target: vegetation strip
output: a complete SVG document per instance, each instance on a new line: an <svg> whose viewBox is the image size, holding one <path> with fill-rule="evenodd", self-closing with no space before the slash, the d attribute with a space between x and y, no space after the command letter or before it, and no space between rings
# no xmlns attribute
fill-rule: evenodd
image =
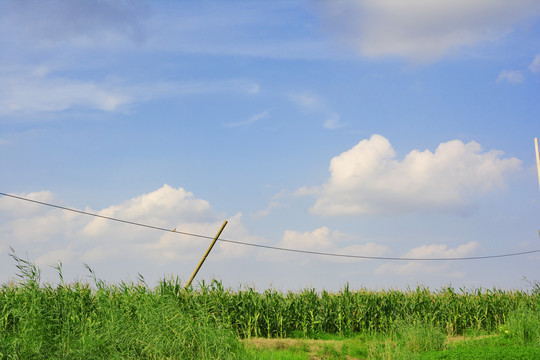
<svg viewBox="0 0 540 360"><path fill-rule="evenodd" d="M13 256L18 270L19 283L2 284L0 291L0 359L43 359L52 358L87 359L110 358L207 359L260 359L262 354L252 347L244 345L239 339L267 338L323 339L327 342L301 342L293 356L312 356L312 359L400 358L396 353L433 354L459 352L464 347L447 342L448 337L478 333L496 335L478 339L478 346L485 346L489 354L493 340L506 351L516 354L525 351L536 354L540 341L540 286L534 282L532 291L472 290L446 288L436 291L419 287L405 291L392 290L372 291L366 289L350 290L348 286L336 293L311 289L285 293L272 289L261 292L249 287L232 290L216 280L185 289L178 278L163 280L154 288L149 288L144 282L109 285L98 279L88 266L94 284L80 282L64 284L61 265L56 265L60 281L58 285L40 284L40 270L30 261ZM284 345L298 340L282 340ZM248 340L252 344L261 340Z"/></svg>

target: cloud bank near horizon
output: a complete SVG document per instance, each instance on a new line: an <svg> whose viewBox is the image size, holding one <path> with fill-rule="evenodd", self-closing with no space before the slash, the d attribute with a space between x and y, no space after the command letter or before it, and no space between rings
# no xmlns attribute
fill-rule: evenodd
<svg viewBox="0 0 540 360"><path fill-rule="evenodd" d="M208 245L209 240L202 239L171 232L162 232L71 212L23 202L19 200L3 197L0 201L0 211L6 221L0 225L1 248L6 251L11 245L40 254L35 260L38 265L45 266L53 264L59 260L65 263L84 263L99 264L120 258L137 262L151 262L160 266L171 263L191 261L201 256ZM216 213L208 202L197 198L191 193L183 189L165 185L159 189L97 211L87 208L83 211L108 217L160 227L174 229L184 232L212 236L222 224L224 215ZM243 256L251 249L226 243L218 243L213 251L214 260L222 260ZM227 229L229 236L247 239L252 239L242 225L242 214L238 213L230 217ZM45 202L56 202L55 197L49 190L26 194L18 194L22 197Z"/></svg>

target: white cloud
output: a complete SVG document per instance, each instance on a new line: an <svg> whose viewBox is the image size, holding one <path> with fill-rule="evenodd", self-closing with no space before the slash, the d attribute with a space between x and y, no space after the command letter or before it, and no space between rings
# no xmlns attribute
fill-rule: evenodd
<svg viewBox="0 0 540 360"><path fill-rule="evenodd" d="M63 52L66 48L82 50L127 50L135 52L154 51L161 53L182 53L262 57L267 58L319 59L336 58L337 50L316 32L309 30L314 29L318 20L311 16L303 16L302 21L298 22L298 12L305 14L305 5L294 2L281 1L248 3L234 1L193 3L182 1L151 2L138 0L128 1L101 0L95 1L74 0L70 1L46 0L34 3L29 0L7 0L0 3L0 44L10 46L15 53L26 50L44 50L57 49Z"/></svg>
<svg viewBox="0 0 540 360"><path fill-rule="evenodd" d="M125 38L137 41L143 40L145 36L145 28L144 23L150 14L149 9L143 1L128 1L130 2L103 0L96 1L74 0L69 1L43 0L38 2L25 0L19 1L4 1L0 7L1 19L14 41L26 43L35 43L41 46L51 44L60 44L70 40L71 43L80 42L104 43L112 39Z"/></svg>
<svg viewBox="0 0 540 360"><path fill-rule="evenodd" d="M301 93L292 93L288 95L289 100L290 100L303 110L309 112L321 114L327 118L323 123L323 126L325 129L332 130L343 127L346 125L341 121L341 117L337 113L333 112L323 100L318 96L314 94L307 92L303 92Z"/></svg>
<svg viewBox="0 0 540 360"><path fill-rule="evenodd" d="M259 89L257 84L249 80L236 79L216 81L211 81L167 83L130 84L120 79L107 79L99 81L86 81L67 78L55 77L48 68L41 66L27 68L23 67L6 69L0 72L0 116L5 115L62 111L72 109L100 110L110 112L123 111L132 106L157 98L224 92L236 92L250 95L258 93Z"/></svg>
<svg viewBox="0 0 540 360"><path fill-rule="evenodd" d="M198 239L184 236L180 238L177 234L171 233L163 233L160 237L158 241L146 241L137 246L139 251L146 254L158 262L169 262L184 261L188 259L197 259L201 257L209 245L211 240ZM212 250L212 260L217 261L228 259L235 259L244 256L249 253L252 249L242 245L219 241ZM242 224L242 214L239 213L229 219L223 234L220 238L226 239L230 238L256 242L255 238L248 235L247 231ZM223 224L223 220L215 220L215 221L181 224L181 231L197 234L206 234L213 237Z"/></svg>
<svg viewBox="0 0 540 360"><path fill-rule="evenodd" d="M190 272L210 243L210 239L190 236L172 232L165 232L75 213L4 197L0 201L0 249L7 249L12 246L19 252L27 251L40 267L46 267L55 263L59 260L66 264L82 266L83 262L98 266L109 266L118 263L118 272L124 271L123 267L144 268L151 268L163 275L158 269L166 269L172 267L182 273ZM167 229L213 237L219 229L226 218L224 214L217 214L208 202L197 198L191 193L181 188L175 188L165 185L157 190L138 196L119 204L98 211L87 208L86 212L159 227ZM219 241L212 251L212 258L215 263L244 256L253 250L248 247ZM249 235L242 222L242 214L238 213L230 218L221 238L240 239L249 242L261 241ZM46 202L56 201L50 191L20 195L22 196Z"/></svg>
<svg viewBox="0 0 540 360"><path fill-rule="evenodd" d="M212 217L211 206L207 201L195 198L193 194L181 188L175 189L165 184L163 187L150 193L141 195L123 203L118 205L114 205L99 211L98 215L109 217L124 219L129 219L134 222L139 222L145 220L150 224L160 227L166 227L171 224L171 218L181 219L185 222L190 222L194 220L211 219ZM112 232L117 225L108 220L97 218L93 218L85 227L81 232L88 236L101 236L105 233Z"/></svg>
<svg viewBox="0 0 540 360"><path fill-rule="evenodd" d="M344 126L345 126L341 121L341 119L339 115L337 114L333 114L324 122L323 127L327 129L332 130L340 128Z"/></svg>
<svg viewBox="0 0 540 360"><path fill-rule="evenodd" d="M76 230L85 224L87 221L74 213L51 208L40 205L28 203L19 200L9 199L10 206L6 209L3 205L1 211L4 220L0 225L0 234L3 245L10 246L17 244L21 244L27 249L36 249L36 247L43 247L44 252L50 250L46 244L59 238L70 237L75 234ZM12 203L17 200L20 203Z"/></svg>
<svg viewBox="0 0 540 360"><path fill-rule="evenodd" d="M533 73L537 73L540 72L540 54L537 54L533 61L529 66L529 70L533 72Z"/></svg>
<svg viewBox="0 0 540 360"><path fill-rule="evenodd" d="M469 256L475 253L479 246L478 242L472 241L466 244L461 245L454 249L448 249L446 245L442 244L425 245L412 249L403 255L402 257L407 258L451 258L464 257Z"/></svg>
<svg viewBox="0 0 540 360"><path fill-rule="evenodd" d="M261 218L267 216L273 209L285 207L287 205L284 205L281 201L282 198L291 195L285 190L283 190L278 193L272 196L268 205L265 209L259 211L252 215L255 218Z"/></svg>
<svg viewBox="0 0 540 360"><path fill-rule="evenodd" d="M4 196L0 196L0 211L8 215L16 217L25 216L29 216L33 214L42 210L42 205L37 204L29 202L21 206L21 200L16 199ZM48 191L38 191L40 192L24 193L20 193L10 194L12 195L37 201L44 202L50 202L54 200L54 196L52 192Z"/></svg>
<svg viewBox="0 0 540 360"><path fill-rule="evenodd" d="M331 177L323 186L297 189L297 195L315 194L318 198L315 204L309 211L315 214L325 216L355 215L373 213L395 214L429 210L448 211L456 211L469 204L472 197L503 186L508 174L521 169L521 161L515 158L504 159L501 151L492 150L487 152L481 152L481 146L475 142L465 143L455 140L440 144L435 152L413 150L401 161L396 158L396 153L387 139L379 135L374 135L368 140L363 140L351 149L333 158L330 164Z"/></svg>
<svg viewBox="0 0 540 360"><path fill-rule="evenodd" d="M165 184L163 187L150 193L139 196L121 204L112 206L102 210L98 214L104 216L129 220L159 227L175 229L180 232L198 234L213 237L225 219L223 215L215 214L210 205L207 201L195 198L193 194L181 188L175 189ZM90 239L113 238L119 247L124 243L132 247L132 252L162 262L168 262L189 259L202 255L211 240L172 233L156 233L152 234L143 230L139 230L117 224L108 220L96 218L87 224L79 233ZM219 259L242 256L249 250L244 247L220 241L212 253L213 259ZM250 239L242 224L242 215L239 213L230 218L226 230L227 237ZM92 253L83 255L88 259L92 259ZM110 247L110 243L102 246Z"/></svg>
<svg viewBox="0 0 540 360"><path fill-rule="evenodd" d="M237 127L251 124L258 121L269 117L269 111L265 111L254 115L247 120L239 122L229 123L225 125L228 127Z"/></svg>
<svg viewBox="0 0 540 360"><path fill-rule="evenodd" d="M279 208L284 206L277 200L272 200L265 209L259 211L252 216L256 218L261 218L266 216L274 209Z"/></svg>
<svg viewBox="0 0 540 360"><path fill-rule="evenodd" d="M78 107L108 111L115 111L124 106L133 102L133 98L123 89L106 84L59 78L13 78L9 79L0 79L2 90L0 90L0 115L24 113L60 111Z"/></svg>
<svg viewBox="0 0 540 360"><path fill-rule="evenodd" d="M330 229L326 227L322 227L310 232L306 232L302 233L290 230L286 230L279 246L296 249L315 251L324 251L333 247L334 243L338 242L344 235L337 231L330 231Z"/></svg>
<svg viewBox="0 0 540 360"><path fill-rule="evenodd" d="M375 270L375 274L380 275L388 274L402 276L407 276L419 274L430 274L434 275L443 273L444 274L450 273L452 277L463 277L464 273L457 271L450 271L452 266L448 261L438 262L414 261L408 261L404 263L387 263L379 267ZM425 245L415 248L402 255L403 258L439 258L443 259L447 258L466 257L474 255L480 246L477 242L473 241L452 249L443 244Z"/></svg>
<svg viewBox="0 0 540 360"><path fill-rule="evenodd" d="M524 81L524 77L520 70L502 70L497 79L497 82L506 82L514 84L522 83Z"/></svg>
<svg viewBox="0 0 540 360"><path fill-rule="evenodd" d="M277 246L289 249L331 253L347 255L372 256L380 256L390 251L386 246L370 242L359 244L354 242L358 242L350 235L337 231L331 231L328 227L324 226L309 232L301 232L290 230L286 230L281 240ZM279 253L272 256L265 255L264 260L286 261L292 258L298 258L299 254L289 254ZM319 257L316 259L337 262L341 262L360 261L357 259L346 258L338 257ZM306 259L302 264L306 264L310 261Z"/></svg>
<svg viewBox="0 0 540 360"><path fill-rule="evenodd" d="M67 247L46 252L42 255L38 256L34 261L38 264L52 266L58 263L59 261L62 262L62 261L58 259L71 259L79 254L74 250L72 246L68 245Z"/></svg>
<svg viewBox="0 0 540 360"><path fill-rule="evenodd" d="M301 93L292 93L288 95L288 98L297 105L304 109L312 111L317 110L325 107L321 99L317 96L310 93L305 92Z"/></svg>
<svg viewBox="0 0 540 360"><path fill-rule="evenodd" d="M389 55L395 55L418 61L429 61L438 59L453 50L466 46L473 46L486 41L494 41L513 30L513 27L523 21L540 14L540 2L533 0L507 1L503 0L465 0L443 1L419 0L363 0L355 1L339 0L337 1L322 1L321 14L327 21L330 27L338 33L342 40L351 45L363 55L375 57Z"/></svg>

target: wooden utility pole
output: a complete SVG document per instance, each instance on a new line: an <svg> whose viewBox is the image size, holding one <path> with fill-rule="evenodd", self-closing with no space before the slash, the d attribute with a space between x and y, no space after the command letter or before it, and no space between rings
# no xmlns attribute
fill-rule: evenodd
<svg viewBox="0 0 540 360"><path fill-rule="evenodd" d="M191 284L196 275L212 249L214 245L224 229L228 222L229 221L225 221L217 234L208 248L197 266L185 286L185 288L188 288Z"/></svg>

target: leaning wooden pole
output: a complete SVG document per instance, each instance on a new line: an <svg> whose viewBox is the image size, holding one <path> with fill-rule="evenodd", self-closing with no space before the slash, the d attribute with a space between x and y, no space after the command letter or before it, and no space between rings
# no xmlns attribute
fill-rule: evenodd
<svg viewBox="0 0 540 360"><path fill-rule="evenodd" d="M188 288L191 284L196 275L204 262L212 249L214 245L224 229L228 222L229 221L225 221L215 237L203 256L199 263L195 269L187 283L186 282L185 288Z"/></svg>
<svg viewBox="0 0 540 360"><path fill-rule="evenodd" d="M533 139L535 140L536 159L537 165L538 175L539 185L540 187L540 156L539 151L538 138Z"/></svg>

